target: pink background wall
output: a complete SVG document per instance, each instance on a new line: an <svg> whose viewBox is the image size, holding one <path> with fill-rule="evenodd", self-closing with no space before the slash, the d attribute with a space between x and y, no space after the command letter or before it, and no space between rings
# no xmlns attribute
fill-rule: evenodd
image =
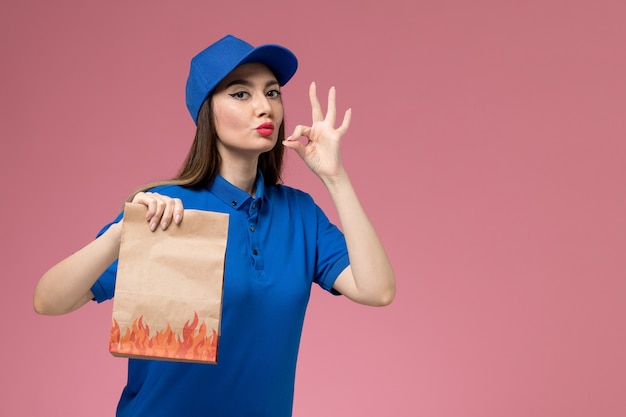
<svg viewBox="0 0 626 417"><path fill-rule="evenodd" d="M442 0L221 2L197 1L111 1L105 2L25 0L1 3L0 151L3 284L0 305L3 320L0 416L112 416L125 379L125 361L108 355L107 346L111 304L92 305L65 317L44 317L33 314L31 299L35 282L48 267L92 239L97 230L115 215L127 194L138 184L175 174L191 142L194 127L184 105L184 85L191 56L228 32L257 43L278 42L295 50L302 67L284 91L289 126L310 121L306 90L313 79L322 90L337 85L340 109L354 108L353 124L344 144L344 159L362 199L387 248L397 273L398 293L394 305L383 309L365 308L315 290L305 326L298 372L294 416L564 416L626 416L626 173L626 7L622 1L450 1ZM286 182L311 192L332 218L337 219L324 189L293 153L289 158Z"/></svg>

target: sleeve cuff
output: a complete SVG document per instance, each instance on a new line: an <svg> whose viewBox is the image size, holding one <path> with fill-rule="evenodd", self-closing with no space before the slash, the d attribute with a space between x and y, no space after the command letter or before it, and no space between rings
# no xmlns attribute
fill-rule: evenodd
<svg viewBox="0 0 626 417"><path fill-rule="evenodd" d="M350 264L348 253L337 260L333 266L328 272L324 280L319 283L322 288L334 295L343 295L333 288L334 283L338 277Z"/></svg>

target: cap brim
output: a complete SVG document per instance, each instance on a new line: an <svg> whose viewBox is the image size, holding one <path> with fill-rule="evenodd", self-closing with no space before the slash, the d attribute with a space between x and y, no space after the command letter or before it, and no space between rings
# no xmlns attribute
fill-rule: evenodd
<svg viewBox="0 0 626 417"><path fill-rule="evenodd" d="M285 85L293 76L297 70L298 62L296 56L289 50L279 45L267 44L255 48L251 51L239 61L238 65L255 62L264 64L270 68L277 78L277 80L281 86Z"/></svg>

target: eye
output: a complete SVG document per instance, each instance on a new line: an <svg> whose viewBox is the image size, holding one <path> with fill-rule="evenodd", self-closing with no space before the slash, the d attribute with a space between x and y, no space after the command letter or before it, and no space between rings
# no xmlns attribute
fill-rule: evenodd
<svg viewBox="0 0 626 417"><path fill-rule="evenodd" d="M232 97L239 100L242 100L248 97L250 95L246 92L242 91L239 91L234 93L228 94Z"/></svg>
<svg viewBox="0 0 626 417"><path fill-rule="evenodd" d="M279 90L275 89L268 91L266 94L267 97L273 98L277 98L281 96L281 92Z"/></svg>

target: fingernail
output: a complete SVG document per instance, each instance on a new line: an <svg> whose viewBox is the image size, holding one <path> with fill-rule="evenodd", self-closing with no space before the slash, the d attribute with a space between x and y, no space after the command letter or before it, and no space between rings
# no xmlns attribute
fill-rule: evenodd
<svg viewBox="0 0 626 417"><path fill-rule="evenodd" d="M161 223L161 226L162 230L166 230L166 229L168 225L168 223L164 221L164 222Z"/></svg>
<svg viewBox="0 0 626 417"><path fill-rule="evenodd" d="M181 215L179 214L178 213L175 217L175 223L178 224L180 223L181 219Z"/></svg>
<svg viewBox="0 0 626 417"><path fill-rule="evenodd" d="M150 224L150 229L153 233L156 230L157 226L157 224L153 222L153 223Z"/></svg>

